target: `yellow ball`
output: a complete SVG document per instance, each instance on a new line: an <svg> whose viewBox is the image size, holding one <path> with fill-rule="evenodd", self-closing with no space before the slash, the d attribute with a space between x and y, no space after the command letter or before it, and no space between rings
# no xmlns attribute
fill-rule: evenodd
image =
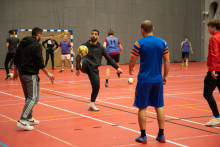
<svg viewBox="0 0 220 147"><path fill-rule="evenodd" d="M85 56L87 55L89 51L87 47L83 45L82 45L80 46L79 46L78 50L78 54L82 54L80 55Z"/></svg>

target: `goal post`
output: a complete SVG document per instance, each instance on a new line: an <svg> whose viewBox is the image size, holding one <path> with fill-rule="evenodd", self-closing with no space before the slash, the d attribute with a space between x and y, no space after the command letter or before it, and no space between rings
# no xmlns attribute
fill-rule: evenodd
<svg viewBox="0 0 220 147"><path fill-rule="evenodd" d="M68 40L70 40L72 48L73 46L73 31L71 30L57 30L47 29L43 29L43 35L42 39L39 43L42 45L42 42L46 40L47 39L49 39L52 34L54 36L54 40L56 40L59 46L61 40L63 39L63 35L67 35L68 36ZM24 37L28 36L31 36L32 29L15 29L15 37L19 38L20 42ZM55 67L61 66L61 50L58 50L60 51L55 54L54 55L54 63ZM43 45L42 48L42 52L44 60L46 60L46 49L43 48ZM52 64L50 58L49 58L48 62L47 67L52 67ZM73 54L71 50L70 49L71 53L71 61L73 67Z"/></svg>

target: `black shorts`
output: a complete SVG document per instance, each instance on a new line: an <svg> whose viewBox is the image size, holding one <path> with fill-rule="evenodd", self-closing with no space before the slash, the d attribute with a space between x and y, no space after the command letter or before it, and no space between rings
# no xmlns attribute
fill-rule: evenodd
<svg viewBox="0 0 220 147"><path fill-rule="evenodd" d="M111 58L117 63L119 63L120 55L121 54L113 54L115 55L110 55ZM107 65L111 65L110 64L107 60Z"/></svg>
<svg viewBox="0 0 220 147"><path fill-rule="evenodd" d="M189 58L189 52L182 52L182 58L185 58L186 55L186 58Z"/></svg>

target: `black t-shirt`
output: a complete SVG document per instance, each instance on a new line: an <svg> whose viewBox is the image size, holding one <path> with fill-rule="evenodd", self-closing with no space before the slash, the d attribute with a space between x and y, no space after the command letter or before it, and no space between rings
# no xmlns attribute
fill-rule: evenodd
<svg viewBox="0 0 220 147"><path fill-rule="evenodd" d="M8 50L9 53L16 53L17 46L19 43L20 42L19 39L13 36L9 37L8 37L6 41L6 43L9 43Z"/></svg>

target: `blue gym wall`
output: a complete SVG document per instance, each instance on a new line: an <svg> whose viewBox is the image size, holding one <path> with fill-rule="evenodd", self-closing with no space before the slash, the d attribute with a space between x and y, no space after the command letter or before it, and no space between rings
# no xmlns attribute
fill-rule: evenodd
<svg viewBox="0 0 220 147"><path fill-rule="evenodd" d="M188 36L195 54L190 54L190 61L202 61L206 60L207 53L205 50L205 44L201 38L205 33L206 28L203 22L204 17L202 13L208 6L211 0L0 0L0 68L4 68L4 61L7 50L5 46L5 42L8 35L8 31L11 29L30 29L37 26L43 29L69 29L73 30L74 36L74 48L75 52L79 45L89 39L90 31L95 28L100 30L100 37L99 41L102 43L104 39L107 35L107 31L111 28L115 31L115 36L118 37L122 44L124 50L121 56L120 64L125 64L129 62L131 50L135 41L142 38L140 31L140 25L142 21L147 19L153 22L155 29L154 35L158 36L164 39L168 44L170 52L170 56L171 62L181 61L180 45L186 36ZM106 64L105 59L102 64Z"/></svg>

